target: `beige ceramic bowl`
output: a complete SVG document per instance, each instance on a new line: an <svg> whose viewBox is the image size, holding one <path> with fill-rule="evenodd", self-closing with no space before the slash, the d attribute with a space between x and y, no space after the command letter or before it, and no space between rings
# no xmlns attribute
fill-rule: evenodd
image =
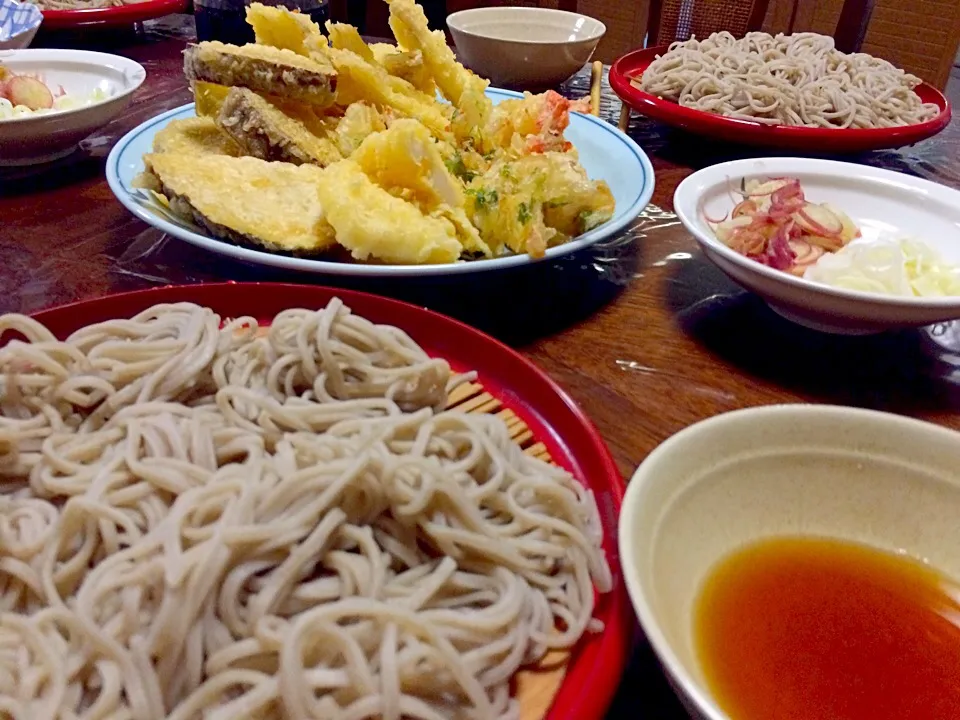
<svg viewBox="0 0 960 720"><path fill-rule="evenodd" d="M692 648L693 603L705 576L718 560L743 544L766 537L805 534L849 540L923 559L955 579L960 574L960 433L895 415L857 409L812 405L782 405L735 411L692 425L661 444L638 468L628 487L619 524L619 546L625 581L640 622L677 692L694 718L726 720L707 688Z"/></svg>
<svg viewBox="0 0 960 720"><path fill-rule="evenodd" d="M489 7L460 11L448 16L447 23L462 61L476 73L491 80L494 85L544 87L558 85L573 75L589 61L606 30L603 22L580 14L545 8L523 7Z"/></svg>

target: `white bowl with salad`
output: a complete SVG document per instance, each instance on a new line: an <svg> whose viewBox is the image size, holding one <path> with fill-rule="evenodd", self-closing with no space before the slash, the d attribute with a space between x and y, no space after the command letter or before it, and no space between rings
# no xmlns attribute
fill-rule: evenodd
<svg viewBox="0 0 960 720"><path fill-rule="evenodd" d="M80 141L107 124L125 110L146 76L144 67L124 57L98 52L74 50L23 49L0 52L0 166L27 165L51 161L72 153Z"/></svg>
<svg viewBox="0 0 960 720"><path fill-rule="evenodd" d="M877 332L898 327L921 326L960 318L960 192L932 182L887 170L836 161L796 158L756 158L722 163L696 172L679 184L674 197L675 211L687 229L695 236L706 255L733 280L763 297L774 312L805 326L828 332L853 334Z"/></svg>

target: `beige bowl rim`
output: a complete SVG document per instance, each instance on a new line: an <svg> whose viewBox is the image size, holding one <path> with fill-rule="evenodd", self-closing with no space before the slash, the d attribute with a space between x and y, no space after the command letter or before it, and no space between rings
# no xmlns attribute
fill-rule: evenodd
<svg viewBox="0 0 960 720"><path fill-rule="evenodd" d="M466 9L452 13L446 17L447 26L453 32L508 44L557 46L598 41L606 34L606 25L598 19L581 13L576 13L557 9L521 6L497 6ZM516 16L518 20L523 16L549 15L560 18L575 19L585 19L591 22L593 29L585 32L575 40L556 41L550 40L526 39L520 40L501 37L495 34L486 33L464 27L460 23L466 18L481 15L491 15Z"/></svg>
<svg viewBox="0 0 960 720"><path fill-rule="evenodd" d="M631 539L634 535L636 513L645 485L666 458L679 452L700 434L736 419L750 419L758 424L773 416L793 416L799 421L809 422L818 417L848 418L853 421L884 422L893 430L904 429L921 430L931 436L947 441L960 442L960 432L929 422L882 411L836 405L795 403L759 406L726 412L697 422L679 431L662 442L641 462L628 483L618 525L618 548L623 574L630 598L642 629L667 673L676 683L675 690L680 693L708 720L730 720L715 701L711 693L690 675L667 639L650 605L647 589L638 577L636 554Z"/></svg>

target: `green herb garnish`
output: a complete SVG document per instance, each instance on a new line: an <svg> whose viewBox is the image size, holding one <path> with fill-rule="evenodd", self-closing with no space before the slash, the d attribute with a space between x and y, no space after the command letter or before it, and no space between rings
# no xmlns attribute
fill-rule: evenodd
<svg viewBox="0 0 960 720"><path fill-rule="evenodd" d="M591 210L584 210L579 213L578 217L583 233L601 224L606 221L605 213Z"/></svg>
<svg viewBox="0 0 960 720"><path fill-rule="evenodd" d="M475 178L478 174L469 170L465 164L461 153L458 150L453 157L445 161L445 165L450 172L465 182L469 182Z"/></svg>
<svg viewBox="0 0 960 720"><path fill-rule="evenodd" d="M493 189L476 188L467 190L467 195L473 198L476 209L482 209L492 207L497 205L499 199L497 191Z"/></svg>
<svg viewBox="0 0 960 720"><path fill-rule="evenodd" d="M527 224L531 219L531 214L530 209L527 203L521 202L518 209L518 221L522 224Z"/></svg>

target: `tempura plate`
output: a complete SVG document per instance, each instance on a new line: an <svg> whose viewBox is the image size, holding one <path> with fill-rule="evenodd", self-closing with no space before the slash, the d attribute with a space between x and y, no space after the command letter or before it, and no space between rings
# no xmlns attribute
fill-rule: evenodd
<svg viewBox="0 0 960 720"><path fill-rule="evenodd" d="M212 252L250 263L321 274L376 277L446 275L502 269L539 262L526 255L515 255L486 260L430 265L376 265L294 257L243 247L212 237L196 227L164 212L132 186L132 181L144 168L142 156L151 152L154 136L171 121L195 116L193 103L162 114L142 124L123 137L112 150L107 160L107 180L114 194L125 207L145 222L171 235ZM548 250L544 259L549 260L580 250L612 236L628 227L650 201L654 187L654 171L647 156L633 140L608 123L593 116L571 113L571 122L565 136L577 147L581 163L591 178L606 180L616 201L616 210L611 220L567 243ZM511 91L490 88L487 93L494 103L522 95Z"/></svg>
<svg viewBox="0 0 960 720"><path fill-rule="evenodd" d="M314 286L271 283L230 283L163 287L103 297L42 311L32 316L61 338L83 326L112 319L128 318L158 303L193 302L210 308L223 317L253 316L266 325L281 311L292 308L322 308L336 295L355 313L375 323L390 324L405 331L432 356L446 358L455 370L477 370L477 381L490 397L486 405L496 404L513 412L533 435L527 441L543 447L553 462L567 469L595 493L603 527L603 545L613 571L614 585L612 592L599 596L595 616L604 622L603 632L585 635L570 656L565 672L552 670L523 673L517 684L521 707L521 720L602 720L624 672L634 624L624 587L617 552L617 521L626 484L599 433L577 404L537 366L490 336L446 316L402 302L360 292Z"/></svg>

